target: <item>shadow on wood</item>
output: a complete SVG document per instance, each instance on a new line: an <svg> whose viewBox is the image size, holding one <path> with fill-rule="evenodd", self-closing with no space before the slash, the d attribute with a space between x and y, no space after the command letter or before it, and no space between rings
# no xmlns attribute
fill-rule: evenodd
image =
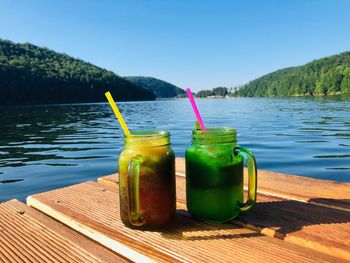
<svg viewBox="0 0 350 263"><path fill-rule="evenodd" d="M247 238L256 237L261 237L262 234L255 232L234 224L219 224L201 221L193 219L190 215L186 210L178 209L172 221L170 222L160 230L155 230L155 232L160 232L162 236L166 238L171 239L190 241L206 240L227 239Z"/></svg>
<svg viewBox="0 0 350 263"><path fill-rule="evenodd" d="M244 255L248 262L258 261L277 262L306 262L308 258L320 263L317 258L326 256L322 253L350 260L349 228L350 224L349 212L282 198L260 194L258 198L259 202L250 212L240 217L231 224L213 224L194 220L185 210L185 201L184 184L178 184L178 209L174 220L167 226L157 231L149 231L131 230L124 226L120 220L118 185L112 181L104 185L94 182L86 182L81 184L27 197L27 203L45 213L66 224L75 230L86 235L96 241L121 254L130 257L130 252L146 255L159 261L161 259L167 262L179 259L183 261L205 262L223 261L229 257L237 259ZM252 254L251 247L256 253ZM331 262L338 262L330 258ZM271 238L275 235L280 238ZM262 233L254 232L255 229ZM296 259L297 254L301 257Z"/></svg>
<svg viewBox="0 0 350 263"><path fill-rule="evenodd" d="M324 198L312 198L308 201L311 203L313 203L329 207L333 207L339 209L345 210L346 211L350 211L350 199L342 199Z"/></svg>
<svg viewBox="0 0 350 263"><path fill-rule="evenodd" d="M240 221L250 225L254 225L257 229L268 228L275 231L275 237L283 238L288 234L294 233L302 230L306 231L308 227L313 226L313 231L317 231L316 229L317 225L322 225L322 230L327 229L327 225L339 224L338 230L341 231L341 224L346 223L350 223L350 213L345 211L297 201L291 200L280 200L282 201L258 202L253 209L246 214L244 214L237 219ZM349 202L350 200L333 200L331 201L339 203L344 202ZM334 227L332 227L332 231L335 231Z"/></svg>

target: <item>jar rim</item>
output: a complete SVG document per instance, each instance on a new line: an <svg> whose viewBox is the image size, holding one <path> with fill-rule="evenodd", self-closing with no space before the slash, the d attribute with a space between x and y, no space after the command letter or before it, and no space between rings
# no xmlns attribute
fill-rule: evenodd
<svg viewBox="0 0 350 263"><path fill-rule="evenodd" d="M132 130L130 135L128 136L124 135L124 139L125 147L146 147L163 146L170 145L170 132L165 131L161 130Z"/></svg>
<svg viewBox="0 0 350 263"><path fill-rule="evenodd" d="M132 139L143 138L148 139L146 138L153 139L157 139L161 138L170 137L170 132L162 130L131 130L131 135L128 136L124 134L124 138L127 139Z"/></svg>
<svg viewBox="0 0 350 263"><path fill-rule="evenodd" d="M205 130L195 129L193 130L192 134L195 136L215 137L224 136L235 136L237 133L236 129L231 128L227 127L218 127L214 128L206 128Z"/></svg>
<svg viewBox="0 0 350 263"><path fill-rule="evenodd" d="M206 128L206 130L195 129L192 133L193 134L192 139L194 143L207 144L211 144L232 143L237 143L236 138L237 132L235 129L226 127L218 127L214 128Z"/></svg>

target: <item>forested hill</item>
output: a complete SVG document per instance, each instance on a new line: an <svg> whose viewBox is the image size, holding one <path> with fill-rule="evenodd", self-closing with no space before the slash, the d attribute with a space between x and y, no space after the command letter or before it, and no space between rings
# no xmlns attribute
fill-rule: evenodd
<svg viewBox="0 0 350 263"><path fill-rule="evenodd" d="M169 98L185 96L185 91L182 89L174 85L164 81L155 78L149 77L140 77L137 76L133 77L125 77L125 80L126 79L134 84L154 92L157 98Z"/></svg>
<svg viewBox="0 0 350 263"><path fill-rule="evenodd" d="M2 105L7 104L65 103L80 102L97 102L106 101L104 93L107 89L111 91L116 100L151 100L155 99L154 93L135 85L112 72L103 69L75 58L27 43L23 44L18 44L0 39L0 102Z"/></svg>
<svg viewBox="0 0 350 263"><path fill-rule="evenodd" d="M258 97L267 96L286 96L319 95L329 95L350 93L350 52L345 52L340 54L323 58L318 60L315 60L302 66L282 69L261 77L243 86L235 95L240 96Z"/></svg>

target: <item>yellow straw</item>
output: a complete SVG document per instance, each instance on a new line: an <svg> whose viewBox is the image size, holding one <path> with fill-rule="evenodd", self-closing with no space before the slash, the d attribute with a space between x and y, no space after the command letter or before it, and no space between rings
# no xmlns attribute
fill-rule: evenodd
<svg viewBox="0 0 350 263"><path fill-rule="evenodd" d="M118 120L123 130L125 135L127 136L131 136L131 134L120 112L110 92L109 91L105 93L105 95L110 105Z"/></svg>

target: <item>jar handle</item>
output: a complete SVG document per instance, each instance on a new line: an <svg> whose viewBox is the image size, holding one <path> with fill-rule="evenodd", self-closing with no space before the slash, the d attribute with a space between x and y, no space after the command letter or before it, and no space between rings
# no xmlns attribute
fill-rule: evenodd
<svg viewBox="0 0 350 263"><path fill-rule="evenodd" d="M129 217L130 223L135 226L140 226L144 224L144 219L140 213L140 189L139 185L140 177L140 173L141 163L142 163L144 159L142 155L137 155L129 161L128 170L127 183L128 187L128 194L127 199L128 197Z"/></svg>
<svg viewBox="0 0 350 263"><path fill-rule="evenodd" d="M242 156L241 157L245 160L246 160L248 171L248 197L246 202L241 205L240 210L242 212L246 212L252 208L256 201L257 187L257 174L256 161L254 156L250 151L243 147L236 147L233 149L234 155Z"/></svg>

